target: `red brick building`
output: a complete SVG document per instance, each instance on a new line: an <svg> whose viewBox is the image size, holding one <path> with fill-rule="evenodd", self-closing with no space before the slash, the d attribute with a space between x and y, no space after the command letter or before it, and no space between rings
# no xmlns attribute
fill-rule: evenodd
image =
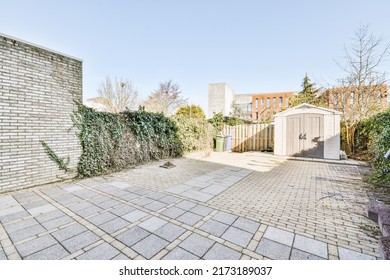
<svg viewBox="0 0 390 280"><path fill-rule="evenodd" d="M289 107L290 105L290 100L294 94L291 90L290 92L267 93L259 94L252 94L252 121L265 121L272 120L273 115Z"/></svg>

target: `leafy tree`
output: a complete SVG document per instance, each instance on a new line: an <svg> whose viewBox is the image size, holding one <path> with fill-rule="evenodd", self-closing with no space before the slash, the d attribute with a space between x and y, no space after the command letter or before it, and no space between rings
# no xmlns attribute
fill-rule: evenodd
<svg viewBox="0 0 390 280"><path fill-rule="evenodd" d="M222 113L214 113L214 115L210 120L209 118L208 122L211 123L214 128L214 134L217 135L221 134L223 129L224 123L224 117Z"/></svg>
<svg viewBox="0 0 390 280"><path fill-rule="evenodd" d="M186 105L188 106L184 106L180 107L176 113L176 115L184 116L190 118L204 119L206 118L205 114L203 110L200 106L194 105Z"/></svg>
<svg viewBox="0 0 390 280"><path fill-rule="evenodd" d="M186 104L186 100L182 99L181 92L178 85L171 80L159 84L159 88L153 92L148 97L144 104L146 111L159 113L160 112L166 116L171 115L175 113L177 109Z"/></svg>
<svg viewBox="0 0 390 280"><path fill-rule="evenodd" d="M134 110L139 106L138 92L135 88L133 84L129 80L121 78L121 79L116 78L112 79L108 75L105 80L101 84L98 90L98 97L92 98L86 101L92 103L96 103L95 107L99 107L101 111L113 113L117 113L127 110L125 109Z"/></svg>
<svg viewBox="0 0 390 280"><path fill-rule="evenodd" d="M318 106L322 105L321 99L319 96L320 89L316 89L315 87L315 83L311 83L309 78L307 74L306 74L303 80L302 85L303 89L295 96L290 100L291 105L294 106L304 103L312 104L313 105Z"/></svg>

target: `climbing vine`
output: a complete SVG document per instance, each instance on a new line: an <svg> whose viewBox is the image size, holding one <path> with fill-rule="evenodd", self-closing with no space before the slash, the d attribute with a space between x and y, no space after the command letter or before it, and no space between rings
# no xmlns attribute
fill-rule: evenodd
<svg viewBox="0 0 390 280"><path fill-rule="evenodd" d="M182 155L182 145L177 135L177 126L173 121L158 113L150 113L142 110L136 111L125 111L119 114L115 114L104 112L98 112L81 104L77 104L77 109L72 116L74 125L78 128L78 135L82 148L82 153L77 168L79 177L89 177L114 171L155 160L171 157L177 157Z"/></svg>

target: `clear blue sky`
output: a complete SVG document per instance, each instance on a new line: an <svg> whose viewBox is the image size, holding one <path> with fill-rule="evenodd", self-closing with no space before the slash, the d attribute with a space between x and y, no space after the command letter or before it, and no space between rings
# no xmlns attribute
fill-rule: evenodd
<svg viewBox="0 0 390 280"><path fill-rule="evenodd" d="M182 0L96 1L40 1L0 0L0 32L83 59L83 76L84 99L95 96L100 83L107 75L127 78L132 81L144 98L162 82L171 79L181 87L184 96L190 98L191 103L199 104L207 111L207 87L209 83L226 82L239 93L244 93L300 90L303 77L307 73L311 79L321 85L332 84L341 73L334 60L342 57L344 45L348 45L353 34L360 24L369 24L372 32L390 42L390 1L386 0L332 0L322 1L240 0L234 1L204 0L188 1Z"/></svg>

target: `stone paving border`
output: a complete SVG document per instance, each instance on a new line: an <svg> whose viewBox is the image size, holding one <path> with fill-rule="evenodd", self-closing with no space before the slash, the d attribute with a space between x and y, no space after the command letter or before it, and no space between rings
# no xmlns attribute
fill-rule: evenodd
<svg viewBox="0 0 390 280"><path fill-rule="evenodd" d="M211 171L189 180L187 174L179 185L165 186L159 191L152 182L150 188L136 184L122 173L117 176L101 177L83 180L64 185L38 188L0 195L0 245L0 259L375 259L379 256L374 252L368 254L329 242L325 239L314 238L308 234L293 232L288 228L282 229L279 224L273 225L262 212L257 212L256 216L235 211L235 205L222 205L215 202L219 199L225 198L246 182L255 175L261 176L262 174L236 167L219 167ZM302 178L289 178L293 181ZM183 186L184 192L177 186ZM180 178L175 175L175 182Z"/></svg>

